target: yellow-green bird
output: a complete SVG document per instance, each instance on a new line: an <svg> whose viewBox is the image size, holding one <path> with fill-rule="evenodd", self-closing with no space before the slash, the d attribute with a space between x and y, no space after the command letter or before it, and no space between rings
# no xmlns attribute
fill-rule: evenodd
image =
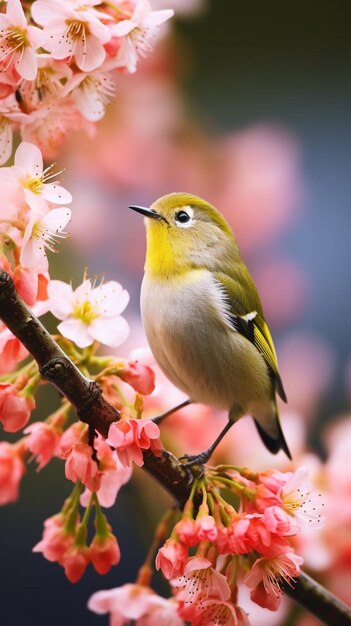
<svg viewBox="0 0 351 626"><path fill-rule="evenodd" d="M203 454L188 458L188 464L205 462L230 426L244 415L249 414L253 417L263 442L273 454L282 449L291 458L281 427L276 401L276 391L285 402L286 397L278 368L277 358L270 332L264 317L261 301L252 277L243 261L234 235L228 223L217 209L203 199L189 193L171 193L158 199L148 208L137 206L130 207L146 217L147 247L145 270L141 292L141 314L148 342L158 365L172 383L188 395L191 400L228 411L228 423L214 443Z"/></svg>

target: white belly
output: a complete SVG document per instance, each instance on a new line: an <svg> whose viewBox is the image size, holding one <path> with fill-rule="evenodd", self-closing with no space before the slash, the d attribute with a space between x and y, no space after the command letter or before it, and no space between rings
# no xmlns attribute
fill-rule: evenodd
<svg viewBox="0 0 351 626"><path fill-rule="evenodd" d="M257 412L255 407L271 404L270 384L267 366L262 356L251 342L234 330L225 318L222 295L210 273L205 271L199 272L193 271L185 283L172 279L161 283L144 276L141 294L141 310L143 323L150 347L159 366L174 385L182 390L194 401L226 409L239 414Z"/></svg>

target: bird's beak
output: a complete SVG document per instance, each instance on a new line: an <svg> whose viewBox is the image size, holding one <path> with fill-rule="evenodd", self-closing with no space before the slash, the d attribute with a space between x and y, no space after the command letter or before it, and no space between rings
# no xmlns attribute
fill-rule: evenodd
<svg viewBox="0 0 351 626"><path fill-rule="evenodd" d="M165 218L161 215L154 211L149 208L144 207L140 206L132 205L129 208L149 218L151 218L159 220L165 220Z"/></svg>

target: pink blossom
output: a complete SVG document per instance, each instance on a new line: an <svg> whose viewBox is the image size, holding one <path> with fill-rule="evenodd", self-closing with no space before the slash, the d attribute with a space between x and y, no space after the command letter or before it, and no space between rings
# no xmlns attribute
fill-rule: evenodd
<svg viewBox="0 0 351 626"><path fill-rule="evenodd" d="M300 573L300 566L304 560L300 556L296 555L288 544L281 549L277 548L276 554L270 557L262 557L256 560L251 568L247 573L244 579L245 584L250 588L254 589L262 583L265 591L269 596L272 594L278 597L281 595L280 591L279 582L283 580L290 584Z"/></svg>
<svg viewBox="0 0 351 626"><path fill-rule="evenodd" d="M158 551L155 562L156 568L157 570L161 570L166 579L169 580L173 578L181 576L183 573L185 565L188 560L188 551L185 545L169 537L165 543Z"/></svg>
<svg viewBox="0 0 351 626"><path fill-rule="evenodd" d="M29 81L22 81L18 88L22 101L22 108L29 113L39 110L45 105L52 106L53 99L62 101L64 94L64 85L66 81L70 79L72 75L72 71L68 65L64 62L53 59L50 54L41 53L38 57L38 71L35 80Z"/></svg>
<svg viewBox="0 0 351 626"><path fill-rule="evenodd" d="M172 599L166 599L158 596L158 604L153 607L148 613L140 617L140 619L136 622L136 626L155 626L156 624L159 626L186 626L184 622L179 615L177 602Z"/></svg>
<svg viewBox="0 0 351 626"><path fill-rule="evenodd" d="M67 233L63 230L71 218L71 210L66 207L53 209L46 213L42 213L37 211L32 211L30 219L24 232L23 241L23 245L20 256L20 262L24 267L36 270L38 272L47 272L48 268L48 262L45 250L46 248L52 252L57 252L55 245L57 240L66 237Z"/></svg>
<svg viewBox="0 0 351 626"><path fill-rule="evenodd" d="M111 101L116 91L115 82L108 69L108 67L105 63L100 69L89 73L77 73L65 83L64 94L70 94L77 108L84 118L92 122L97 122L104 116L106 104Z"/></svg>
<svg viewBox="0 0 351 626"><path fill-rule="evenodd" d="M32 411L35 407L35 401L33 396L20 395L20 394L14 385L7 383L0 383L0 420L6 432L16 432L22 429L28 421Z"/></svg>
<svg viewBox="0 0 351 626"><path fill-rule="evenodd" d="M210 541L211 543L215 543L218 535L218 531L215 519L210 515L198 515L196 519L196 525L199 541Z"/></svg>
<svg viewBox="0 0 351 626"><path fill-rule="evenodd" d="M120 284L114 281L110 281L97 287L93 287L90 280L86 279L74 292L71 285L57 280L51 281L48 288L50 310L58 319L63 320L58 326L58 330L66 337L76 343L80 348L84 348L92 344L95 340L114 348L124 342L129 332L129 328L125 319L120 315L127 305L129 300L129 294Z"/></svg>
<svg viewBox="0 0 351 626"><path fill-rule="evenodd" d="M260 552L271 545L272 540L272 536L265 523L263 515L257 514L251 514L243 513L234 517L229 528L227 550L234 554L243 554L252 550L256 550Z"/></svg>
<svg viewBox="0 0 351 626"><path fill-rule="evenodd" d="M266 527L271 533L275 533L279 535L285 536L294 535L298 532L299 528L294 519L285 512L281 507L277 506L271 506L266 508L263 514L264 522Z"/></svg>
<svg viewBox="0 0 351 626"><path fill-rule="evenodd" d="M3 170L3 174L6 170L8 176L12 178L15 184L23 190L24 197L28 205L34 210L42 209L44 212L47 208L46 201L54 204L64 204L71 203L72 197L70 193L56 181L52 179L59 174L53 173L53 164L44 169L43 162L43 158L40 149L32 143L24 141L18 146L15 154L14 165Z"/></svg>
<svg viewBox="0 0 351 626"><path fill-rule="evenodd" d="M85 72L89 72L101 66L105 60L106 54L104 47L111 37L111 33L102 20L110 20L109 16L94 9L94 5L99 4L99 0L87 0L83 3L78 0L71 0L67 3L56 0L38 0L32 4L32 14L35 21L44 27L42 47L49 51L54 59L74 59L79 69Z"/></svg>
<svg viewBox="0 0 351 626"><path fill-rule="evenodd" d="M280 603L283 593L279 587L275 586L267 590L266 589L262 581L251 590L250 596L251 600L263 608L273 611L277 611L279 607Z"/></svg>
<svg viewBox="0 0 351 626"><path fill-rule="evenodd" d="M33 306L37 300L38 290L38 273L31 269L18 266L17 267L14 272L13 277L14 282L18 293L29 306Z"/></svg>
<svg viewBox="0 0 351 626"><path fill-rule="evenodd" d="M117 57L119 64L126 67L131 73L135 72L139 55L146 56L148 52L152 50L154 41L159 31L159 26L174 15L174 10L168 9L157 11L153 11L149 0L139 0L135 6L134 12L130 19L122 20L111 27L111 32L115 36L124 38Z"/></svg>
<svg viewBox="0 0 351 626"><path fill-rule="evenodd" d="M75 527L72 532L65 527L65 517L61 514L57 514L45 520L43 535L41 541L36 544L33 548L33 552L42 552L44 557L49 561L62 563L63 556L73 544L75 539ZM76 526L78 521L77 519Z"/></svg>
<svg viewBox="0 0 351 626"><path fill-rule="evenodd" d="M141 364L137 361L130 361L119 373L119 377L130 385L139 393L143 395L148 395L152 393L155 387L155 373L149 366Z"/></svg>
<svg viewBox="0 0 351 626"><path fill-rule="evenodd" d="M116 469L102 471L100 486L98 491L99 497L99 501L102 507L109 508L115 504L120 488L130 480L132 473L132 467L124 467L120 462L116 455ZM80 501L83 506L87 506L91 496L91 491L87 488L81 496Z"/></svg>
<svg viewBox="0 0 351 626"><path fill-rule="evenodd" d="M55 424L50 424L43 422L34 422L24 430L24 434L26 434L26 445L38 462L37 471L41 470L55 455L57 456L59 450L60 436L60 431Z"/></svg>
<svg viewBox="0 0 351 626"><path fill-rule="evenodd" d="M284 473L277 470L270 469L265 472L261 472L259 475L259 481L258 486L263 486L267 490L266 492L269 497L275 496L279 493L286 483L288 479L293 473L286 472ZM271 503L274 504L278 501L277 500ZM263 508L266 503L262 503Z"/></svg>
<svg viewBox="0 0 351 626"><path fill-rule="evenodd" d="M188 547L192 547L196 545L199 541L198 532L198 527L194 519L186 517L184 517L174 526L174 531L179 539L181 543Z"/></svg>
<svg viewBox="0 0 351 626"><path fill-rule="evenodd" d="M75 482L79 479L90 491L94 492L98 490L100 486L101 473L96 462L92 457L92 449L87 443L79 442L74 444L67 456L65 467L65 474L66 478Z"/></svg>
<svg viewBox="0 0 351 626"><path fill-rule="evenodd" d="M88 602L88 608L98 614L111 613L111 625L116 626L122 626L134 621L137 626L152 626L164 624L171 626L185 626L183 622L179 617L177 613L177 604L172 600L168 600L159 596L148 587L136 584L126 584L122 586L108 590L98 591L91 596Z"/></svg>
<svg viewBox="0 0 351 626"><path fill-rule="evenodd" d="M76 130L83 128L82 118L77 110L76 111L70 98L57 98L44 103L27 117L22 121L20 130L23 140L36 144L40 149L45 160L52 160L56 155L58 150L63 144L72 128ZM85 127L89 131L93 131L86 121Z"/></svg>
<svg viewBox="0 0 351 626"><path fill-rule="evenodd" d="M110 570L111 566L118 564L120 560L120 549L116 537L111 533L109 533L105 536L100 536L96 534L89 548L89 557L96 571L100 574L105 574Z"/></svg>
<svg viewBox="0 0 351 626"><path fill-rule="evenodd" d="M25 465L23 461L21 449L18 446L12 445L6 442L0 442L0 505L16 501L18 499L19 485L22 477L26 471Z"/></svg>
<svg viewBox="0 0 351 626"><path fill-rule="evenodd" d="M305 467L299 467L287 481L281 490L280 495L282 506L286 513L295 519L300 526L313 527L317 527L323 523L324 519L322 515L322 504L320 496L315 490L308 478L308 469Z"/></svg>
<svg viewBox="0 0 351 626"><path fill-rule="evenodd" d="M123 419L110 425L107 439L107 443L115 448L120 462L127 468L133 462L142 467L144 461L142 451L148 449L158 456L162 450L162 445L159 438L160 434L158 426L149 419Z"/></svg>
<svg viewBox="0 0 351 626"><path fill-rule="evenodd" d="M13 272L9 263L2 257L0 257L0 265L13 279L18 294L22 297L29 306L35 308L37 313L41 315L48 311L44 311L37 301L42 301L47 299L46 289L47 281L48 281L47 274L41 274L17 264ZM3 173L3 171L10 168L0 168L0 173Z"/></svg>
<svg viewBox="0 0 351 626"><path fill-rule="evenodd" d="M64 567L67 578L73 583L78 581L81 577L90 561L88 546L75 543L79 520L78 515L72 525L71 518L68 523L65 515L61 513L47 519L44 523L44 527L43 536L40 542L34 546L33 552L42 552L45 558L53 562L57 562Z"/></svg>
<svg viewBox="0 0 351 626"><path fill-rule="evenodd" d="M6 13L0 15L0 62L2 69L8 71L13 68L16 70L21 77L27 80L32 80L36 77L37 71L36 49L41 46L42 32L39 28L32 26L28 26L26 18L20 0L8 0L7 4Z"/></svg>
<svg viewBox="0 0 351 626"><path fill-rule="evenodd" d="M293 473L289 472L283 473L274 470L261 474L259 478L259 483L256 491L255 502L258 511L264 511L271 506L280 506L292 519L291 526L295 525L296 531L303 525L311 527L323 524L323 518L321 512L322 506L319 495L315 491L308 478L308 470L304 467L300 467Z"/></svg>
<svg viewBox="0 0 351 626"><path fill-rule="evenodd" d="M236 606L230 602L215 598L212 598L201 602L201 605L185 605L180 612L181 616L190 621L191 621L192 626L217 626L221 625L230 626L251 626L246 612L240 607Z"/></svg>
<svg viewBox="0 0 351 626"><path fill-rule="evenodd" d="M66 429L61 437L60 442L60 456L67 458L68 455L73 446L79 442L85 439L87 434L87 425L80 421L75 421L70 427Z"/></svg>
<svg viewBox="0 0 351 626"><path fill-rule="evenodd" d="M84 573L86 568L90 562L89 553L89 549L87 546L83 546L75 544L68 548L63 555L60 564L64 567L65 573L68 579L72 583L78 582Z"/></svg>
<svg viewBox="0 0 351 626"><path fill-rule="evenodd" d="M117 456L114 450L109 446L104 437L97 432L94 442L94 446L99 463L99 466L102 471L113 471L117 469L122 469L122 466L119 464Z"/></svg>
<svg viewBox="0 0 351 626"><path fill-rule="evenodd" d="M112 507L116 500L120 488L130 480L132 473L132 468L123 466L120 462L114 450L113 451L104 438L99 435L94 439L94 446L101 474L100 486L98 491L99 501L100 505L106 508ZM83 439L87 428L79 422L75 422L62 436L60 446L63 456L67 456L73 445ZM80 498L81 505L85 507L89 505L92 493L87 487Z"/></svg>
<svg viewBox="0 0 351 626"><path fill-rule="evenodd" d="M2 327L2 329L0 324L0 374L9 372L22 360L27 356L28 352L21 342L15 337L7 327Z"/></svg>
<svg viewBox="0 0 351 626"><path fill-rule="evenodd" d="M173 586L177 589L177 600L182 601L186 604L194 604L205 601L209 598L216 598L223 601L227 601L232 594L225 576L212 567L212 563L208 559L195 556L190 558L185 565L183 575L172 581Z"/></svg>
<svg viewBox="0 0 351 626"><path fill-rule="evenodd" d="M202 541L209 541L212 543L217 543L218 535L221 531L215 520L211 515L203 513L200 506L200 511L195 521L192 517L186 515L174 526L174 531L181 542L188 547L191 547Z"/></svg>
<svg viewBox="0 0 351 626"><path fill-rule="evenodd" d="M158 426L152 420L148 419L138 419L136 421L138 442L142 450L149 449L155 456L160 456L163 449L162 444L160 440L160 431Z"/></svg>

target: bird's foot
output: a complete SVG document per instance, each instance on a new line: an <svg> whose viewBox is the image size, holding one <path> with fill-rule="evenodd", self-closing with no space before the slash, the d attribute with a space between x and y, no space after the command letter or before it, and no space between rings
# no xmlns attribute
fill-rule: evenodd
<svg viewBox="0 0 351 626"><path fill-rule="evenodd" d="M183 467L193 468L194 466L198 466L202 467L206 463L207 463L211 455L212 450L206 450L201 453L193 455L184 455L178 459L181 461Z"/></svg>

